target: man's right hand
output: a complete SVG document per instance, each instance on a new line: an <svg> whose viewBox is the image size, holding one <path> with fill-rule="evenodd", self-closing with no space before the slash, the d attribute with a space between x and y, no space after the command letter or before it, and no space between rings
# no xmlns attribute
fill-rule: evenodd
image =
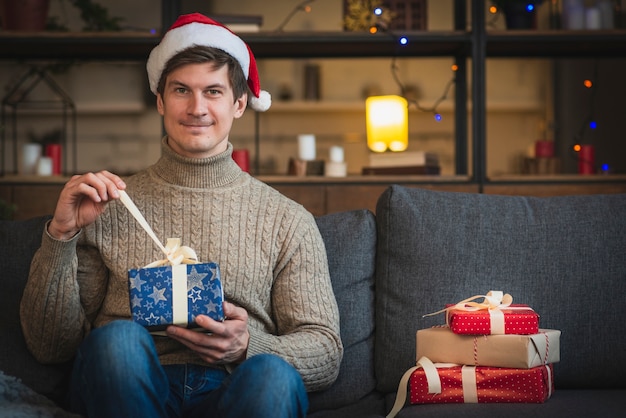
<svg viewBox="0 0 626 418"><path fill-rule="evenodd" d="M48 233L56 239L67 240L73 237L84 227L94 222L99 215L103 212L106 205L110 200L119 198L119 190L123 190L127 187L120 177L107 171L101 171L97 173L89 173L73 176L65 185L59 197L53 218L48 227Z"/></svg>

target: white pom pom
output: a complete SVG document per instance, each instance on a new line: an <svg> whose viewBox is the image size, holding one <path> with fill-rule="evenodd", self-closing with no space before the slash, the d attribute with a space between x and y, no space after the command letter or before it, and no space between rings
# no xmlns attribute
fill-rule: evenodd
<svg viewBox="0 0 626 418"><path fill-rule="evenodd" d="M269 109L271 105L271 95L267 91L261 90L258 98L253 95L249 95L249 103L252 109L257 110L255 111L263 112Z"/></svg>

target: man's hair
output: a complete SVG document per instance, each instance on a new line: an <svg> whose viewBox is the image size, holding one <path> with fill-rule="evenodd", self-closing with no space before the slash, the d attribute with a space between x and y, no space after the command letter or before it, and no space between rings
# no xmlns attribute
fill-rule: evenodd
<svg viewBox="0 0 626 418"><path fill-rule="evenodd" d="M183 50L172 57L166 64L162 72L157 88L157 92L163 96L166 81L169 74L180 67L185 65L192 64L211 63L216 71L227 64L229 79L233 90L234 102L249 90L246 79L238 61L230 55L222 50L216 48L204 46L193 46Z"/></svg>

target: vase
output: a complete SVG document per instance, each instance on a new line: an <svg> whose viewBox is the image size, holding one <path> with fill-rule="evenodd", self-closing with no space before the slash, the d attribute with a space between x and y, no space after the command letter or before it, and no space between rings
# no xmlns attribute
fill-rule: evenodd
<svg viewBox="0 0 626 418"><path fill-rule="evenodd" d="M27 31L44 31L49 9L49 0L0 0L2 7L2 26L4 30Z"/></svg>

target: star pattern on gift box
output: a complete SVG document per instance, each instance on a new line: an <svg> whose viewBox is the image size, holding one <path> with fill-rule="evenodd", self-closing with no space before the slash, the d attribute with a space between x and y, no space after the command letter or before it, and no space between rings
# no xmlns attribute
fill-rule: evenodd
<svg viewBox="0 0 626 418"><path fill-rule="evenodd" d="M198 273L198 272L194 265L187 277L187 290L190 291L197 288L204 290L204 286L203 281L210 273Z"/></svg>
<svg viewBox="0 0 626 418"><path fill-rule="evenodd" d="M129 285L129 299L132 315L132 319L151 330L159 330L172 323L173 317L173 273L172 266L161 266L152 268L132 269L128 271ZM215 263L203 263L186 266L187 292L188 307L187 314L189 326L194 326L195 315L204 314L216 320L224 320L222 303L223 295L219 266Z"/></svg>
<svg viewBox="0 0 626 418"><path fill-rule="evenodd" d="M131 289L135 289L140 290L142 285L146 283L144 280L142 280L139 274L136 274L132 277L130 277L130 283Z"/></svg>
<svg viewBox="0 0 626 418"><path fill-rule="evenodd" d="M167 301L167 299L164 295L166 288L158 289L157 287L153 286L153 292L149 295L148 296L153 299L156 304L159 301Z"/></svg>

